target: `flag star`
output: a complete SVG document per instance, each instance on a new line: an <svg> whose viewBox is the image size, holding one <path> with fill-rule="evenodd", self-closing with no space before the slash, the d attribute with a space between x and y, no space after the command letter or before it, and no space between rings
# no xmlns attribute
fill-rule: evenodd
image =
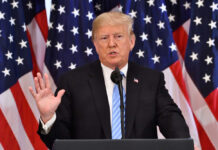
<svg viewBox="0 0 218 150"><path fill-rule="evenodd" d="M63 13L65 13L65 6L61 6L61 4L58 10L60 15Z"/></svg>
<svg viewBox="0 0 218 150"><path fill-rule="evenodd" d="M168 18L170 22L175 22L175 15L170 14Z"/></svg>
<svg viewBox="0 0 218 150"><path fill-rule="evenodd" d="M59 34L61 31L64 31L64 25L62 25L58 23L58 26L56 28L58 31Z"/></svg>
<svg viewBox="0 0 218 150"><path fill-rule="evenodd" d="M54 66L56 66L56 69L61 68L62 68L62 67L61 63L63 62L56 60L56 63L55 61Z"/></svg>
<svg viewBox="0 0 218 150"><path fill-rule="evenodd" d="M13 9L16 8L18 8L18 3L20 3L15 1L15 0L11 3Z"/></svg>
<svg viewBox="0 0 218 150"><path fill-rule="evenodd" d="M214 3L214 1L210 7L211 9L212 7L212 11L218 10L218 3Z"/></svg>
<svg viewBox="0 0 218 150"><path fill-rule="evenodd" d="M202 19L203 18L199 18L197 15L195 19L196 20L192 21L196 23L196 26L203 23L201 21Z"/></svg>
<svg viewBox="0 0 218 150"><path fill-rule="evenodd" d="M73 29L70 31L73 32L73 35L79 34L78 31L78 27L74 27L73 25Z"/></svg>
<svg viewBox="0 0 218 150"><path fill-rule="evenodd" d="M194 42L195 43L200 42L200 35L198 35L194 34L194 38L193 36L192 39Z"/></svg>
<svg viewBox="0 0 218 150"><path fill-rule="evenodd" d="M78 52L77 47L77 46L72 44L72 47L70 49L72 52L73 55L75 52Z"/></svg>
<svg viewBox="0 0 218 150"><path fill-rule="evenodd" d="M186 1L185 4L182 5L184 6L186 10L191 8L191 3L190 3Z"/></svg>
<svg viewBox="0 0 218 150"><path fill-rule="evenodd" d="M19 44L20 44L21 48L27 47L27 41L22 40Z"/></svg>
<svg viewBox="0 0 218 150"><path fill-rule="evenodd" d="M3 19L1 20L5 19L5 16L4 15L6 14L0 11L0 20Z"/></svg>
<svg viewBox="0 0 218 150"><path fill-rule="evenodd" d="M147 15L146 16L144 19L145 23L148 24L146 23L151 23L151 20L153 18Z"/></svg>
<svg viewBox="0 0 218 150"><path fill-rule="evenodd" d="M88 48L88 46L85 51L85 53L88 55L86 56L93 55L92 50L92 48Z"/></svg>
<svg viewBox="0 0 218 150"><path fill-rule="evenodd" d="M93 12L92 14L89 10L88 13L86 16L86 18L87 16L89 21L93 19Z"/></svg>
<svg viewBox="0 0 218 150"><path fill-rule="evenodd" d="M57 42L57 44L55 46L59 52L62 48L63 50L62 43Z"/></svg>
<svg viewBox="0 0 218 150"><path fill-rule="evenodd" d="M155 56L152 58L151 58L154 62L154 64L159 63L160 63L160 59L159 61L160 57L161 56L157 56L155 53Z"/></svg>
<svg viewBox="0 0 218 150"><path fill-rule="evenodd" d="M147 2L149 5L149 7L154 6L154 0L148 0Z"/></svg>
<svg viewBox="0 0 218 150"><path fill-rule="evenodd" d="M216 21L211 20L211 21L208 25L212 28L210 29L217 28L216 23Z"/></svg>
<svg viewBox="0 0 218 150"><path fill-rule="evenodd" d="M164 24L164 22L159 21L159 23L157 24L160 30L161 29L165 29Z"/></svg>
<svg viewBox="0 0 218 150"><path fill-rule="evenodd" d="M32 4L30 0L29 3L27 5L28 9L32 9Z"/></svg>
<svg viewBox="0 0 218 150"><path fill-rule="evenodd" d="M76 68L76 64L71 63L69 67L68 68L72 70Z"/></svg>
<svg viewBox="0 0 218 150"><path fill-rule="evenodd" d="M23 62L24 58L22 58L19 56L15 61L17 62L17 66L18 65L22 64L23 66Z"/></svg>
<svg viewBox="0 0 218 150"><path fill-rule="evenodd" d="M162 5L158 8L160 8L162 13L168 11L166 10L166 6L163 2Z"/></svg>
<svg viewBox="0 0 218 150"><path fill-rule="evenodd" d="M197 8L204 7L204 3L203 5L204 0L198 0L195 4L199 7Z"/></svg>
<svg viewBox="0 0 218 150"><path fill-rule="evenodd" d="M170 0L172 4L173 5L177 4L177 0Z"/></svg>
<svg viewBox="0 0 218 150"><path fill-rule="evenodd" d="M205 82L206 83L211 81L210 78L211 76L206 73L205 72L205 76L202 78Z"/></svg>
<svg viewBox="0 0 218 150"><path fill-rule="evenodd" d="M2 3L7 2L7 0L2 0Z"/></svg>
<svg viewBox="0 0 218 150"><path fill-rule="evenodd" d="M101 9L101 4L96 4L95 6L96 10L100 11Z"/></svg>
<svg viewBox="0 0 218 150"><path fill-rule="evenodd" d="M13 43L13 36L10 34L8 38L11 44L12 41Z"/></svg>
<svg viewBox="0 0 218 150"><path fill-rule="evenodd" d="M215 46L215 39L213 39L209 38L209 40L205 43L207 43L209 47L214 46Z"/></svg>
<svg viewBox="0 0 218 150"><path fill-rule="evenodd" d="M138 55L138 58L143 57L144 57L144 51L140 51L142 50L140 48L139 50L136 54Z"/></svg>
<svg viewBox="0 0 218 150"><path fill-rule="evenodd" d="M169 47L173 53L173 51L177 51L177 47L173 42Z"/></svg>
<svg viewBox="0 0 218 150"><path fill-rule="evenodd" d="M9 76L10 76L10 69L5 68L2 72L4 75L4 77Z"/></svg>
<svg viewBox="0 0 218 150"><path fill-rule="evenodd" d="M15 25L15 19L11 17L9 21L11 25L11 26Z"/></svg>
<svg viewBox="0 0 218 150"><path fill-rule="evenodd" d="M142 39L142 41L147 40L148 40L148 34L146 34L143 32L144 33L140 36Z"/></svg>
<svg viewBox="0 0 218 150"><path fill-rule="evenodd" d="M158 38L157 39L156 41L155 41L157 45L158 46L162 45L162 39Z"/></svg>
<svg viewBox="0 0 218 150"><path fill-rule="evenodd" d="M93 0L89 0L89 3L93 2L91 1Z"/></svg>
<svg viewBox="0 0 218 150"><path fill-rule="evenodd" d="M205 61L207 64L208 65L214 63L212 61L212 57L207 56L207 59L206 57Z"/></svg>
<svg viewBox="0 0 218 150"><path fill-rule="evenodd" d="M51 12L55 10L55 4L51 4L50 12L51 10Z"/></svg>
<svg viewBox="0 0 218 150"><path fill-rule="evenodd" d="M132 17L130 18L137 18L136 13L137 15L137 11L131 10L132 11L128 14Z"/></svg>
<svg viewBox="0 0 218 150"><path fill-rule="evenodd" d="M25 22L22 26L24 33L26 31L26 27Z"/></svg>
<svg viewBox="0 0 218 150"><path fill-rule="evenodd" d="M92 31L88 29L89 30L85 33L88 37L89 39L92 35Z"/></svg>
<svg viewBox="0 0 218 150"><path fill-rule="evenodd" d="M77 16L81 16L79 14L79 9L74 8L73 12L72 10L72 13L76 19Z"/></svg>
<svg viewBox="0 0 218 150"><path fill-rule="evenodd" d="M12 54L9 50L5 55L7 58L7 60L12 59Z"/></svg>
<svg viewBox="0 0 218 150"><path fill-rule="evenodd" d="M46 45L46 47L51 47L51 41L49 40L47 40Z"/></svg>
<svg viewBox="0 0 218 150"><path fill-rule="evenodd" d="M51 29L53 29L53 22L49 22L48 24L48 28Z"/></svg>
<svg viewBox="0 0 218 150"><path fill-rule="evenodd" d="M198 60L198 54L193 52L192 51L192 55L190 55L190 58L193 60L191 61Z"/></svg>

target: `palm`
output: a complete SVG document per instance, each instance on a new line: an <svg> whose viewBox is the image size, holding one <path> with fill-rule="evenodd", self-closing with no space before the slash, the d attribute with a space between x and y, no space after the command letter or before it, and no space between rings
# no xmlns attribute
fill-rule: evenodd
<svg viewBox="0 0 218 150"><path fill-rule="evenodd" d="M40 112L41 116L51 116L56 110L60 102L60 98L59 97L55 97L51 90L52 89L44 89L44 90L37 94L37 95L36 99L38 108Z"/></svg>
<svg viewBox="0 0 218 150"><path fill-rule="evenodd" d="M37 73L37 77L34 78L34 82L36 91L33 90L31 86L29 89L35 100L39 111L40 112L40 116L44 123L51 119L51 118L54 114L59 104L60 104L61 98L63 95L65 91L64 90L60 90L57 95L58 96L54 96L53 92L52 91L50 86L50 82L47 75L45 73L45 79L43 80L40 73Z"/></svg>

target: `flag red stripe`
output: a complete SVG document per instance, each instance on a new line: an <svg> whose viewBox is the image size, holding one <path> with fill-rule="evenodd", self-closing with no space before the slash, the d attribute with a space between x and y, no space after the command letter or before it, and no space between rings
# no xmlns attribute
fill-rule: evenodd
<svg viewBox="0 0 218 150"><path fill-rule="evenodd" d="M15 150L20 150L19 144L18 143L9 125L2 112L0 108L0 141L4 149L9 150L9 149L12 150L12 149Z"/></svg>
<svg viewBox="0 0 218 150"><path fill-rule="evenodd" d="M182 26L181 25L178 29L173 32L173 37L175 42L182 57L184 60L186 48L188 40L188 36L186 32Z"/></svg>
<svg viewBox="0 0 218 150"><path fill-rule="evenodd" d="M47 21L46 12L44 9L43 11L39 13L35 16L35 20L36 20L39 27L43 36L45 41L47 41L48 31L48 26Z"/></svg>
<svg viewBox="0 0 218 150"><path fill-rule="evenodd" d="M186 87L182 73L181 63L178 61L175 62L175 63L170 66L170 68L174 76L174 77L176 80L179 86L181 91L182 91L184 96L191 107L190 102L190 100L188 95Z"/></svg>
<svg viewBox="0 0 218 150"><path fill-rule="evenodd" d="M218 101L216 100L218 97L218 89L216 89L208 95L205 99L205 100L207 103L209 107L216 119L217 121L218 119Z"/></svg>
<svg viewBox="0 0 218 150"><path fill-rule="evenodd" d="M15 100L17 107L22 123L27 135L28 135L29 139L31 142L34 148L37 149L43 150L44 148L45 150L47 149L45 145L41 140L38 134L37 135L38 123L35 118L32 111L31 110L24 95L20 86L18 82L10 88ZM27 88L26 90L28 90Z"/></svg>
<svg viewBox="0 0 218 150"><path fill-rule="evenodd" d="M199 122L195 116L194 114L194 117L198 131L199 136L202 150L215 150L215 148L211 142L210 141L210 140L204 130Z"/></svg>

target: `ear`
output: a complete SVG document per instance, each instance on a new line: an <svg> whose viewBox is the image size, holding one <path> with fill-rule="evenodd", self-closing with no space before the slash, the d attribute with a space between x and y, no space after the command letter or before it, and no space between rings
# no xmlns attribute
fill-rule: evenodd
<svg viewBox="0 0 218 150"><path fill-rule="evenodd" d="M130 36L130 47L132 51L133 47L134 49L135 43L136 38L134 33L133 32Z"/></svg>

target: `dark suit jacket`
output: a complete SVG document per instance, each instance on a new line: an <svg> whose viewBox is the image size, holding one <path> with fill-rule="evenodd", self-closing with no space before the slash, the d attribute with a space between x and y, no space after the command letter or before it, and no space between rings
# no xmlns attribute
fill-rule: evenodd
<svg viewBox="0 0 218 150"><path fill-rule="evenodd" d="M41 124L39 127L39 134L48 147L50 147L56 138L65 139L111 139L111 130L109 105L101 66L99 60L83 67L79 68L67 73L60 78L60 80L57 91L60 89L65 89L66 91L56 112L57 118L51 130L47 136L40 133L41 129ZM190 137L188 128L182 115L180 110L170 97L165 87L165 83L163 74L157 71L142 67L133 63L129 62L129 67L127 73L126 102L126 107L125 114L126 112L125 132L126 138L157 138L157 133L156 126L158 125L163 135L167 138L183 138ZM134 78L139 81L135 83Z"/></svg>

